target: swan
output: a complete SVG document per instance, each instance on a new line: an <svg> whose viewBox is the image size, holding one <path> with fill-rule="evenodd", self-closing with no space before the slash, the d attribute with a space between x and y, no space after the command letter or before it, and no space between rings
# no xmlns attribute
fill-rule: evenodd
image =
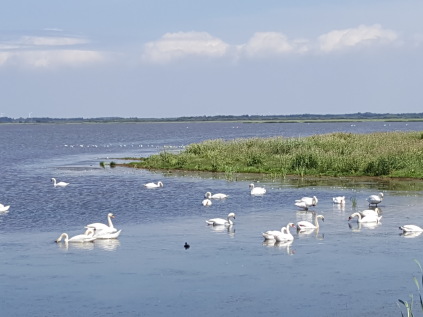
<svg viewBox="0 0 423 317"><path fill-rule="evenodd" d="M308 207L312 206L316 206L318 202L318 200L316 196L312 196L314 197L303 197L299 200L294 201L297 203L304 202L307 206Z"/></svg>
<svg viewBox="0 0 423 317"><path fill-rule="evenodd" d="M291 226L295 227L296 226L292 223L288 223L288 225L287 226L283 226L280 231L276 230L269 230L263 233L262 234L265 240L275 240L275 236L279 234L289 232L289 227Z"/></svg>
<svg viewBox="0 0 423 317"><path fill-rule="evenodd" d="M333 203L336 204L345 204L345 196L336 196L338 197L333 197Z"/></svg>
<svg viewBox="0 0 423 317"><path fill-rule="evenodd" d="M10 207L10 205L6 206L5 206L2 204L0 204L0 212L8 212L8 211Z"/></svg>
<svg viewBox="0 0 423 317"><path fill-rule="evenodd" d="M57 240L55 240L56 243L60 242L63 238L65 243L71 242L80 243L87 242L91 242L95 240L96 239L94 236L94 230L90 229L88 229L84 234L80 234L72 237L70 239L67 233L62 233Z"/></svg>
<svg viewBox="0 0 423 317"><path fill-rule="evenodd" d="M262 187L255 187L255 186L252 182L249 186L249 187L251 190L251 195L264 195L266 193L266 189Z"/></svg>
<svg viewBox="0 0 423 317"><path fill-rule="evenodd" d="M314 224L308 221L299 221L297 224L297 230L300 231L310 229L314 229L319 228L319 224L318 219L322 219L320 220L324 221L324 216L322 215L316 215L315 218L315 222Z"/></svg>
<svg viewBox="0 0 423 317"><path fill-rule="evenodd" d="M203 200L202 203L203 206L210 206L212 205L212 201L209 199L207 198Z"/></svg>
<svg viewBox="0 0 423 317"><path fill-rule="evenodd" d="M90 229L94 229L97 231L103 231L103 234L108 233L114 233L118 231L116 228L114 228L113 224L111 219L115 217L113 214L114 213L108 213L107 217L108 219L108 225L101 223L93 223L89 224L84 228Z"/></svg>
<svg viewBox="0 0 423 317"><path fill-rule="evenodd" d="M149 188L156 188L163 187L163 183L160 181L159 181L156 183L152 182L144 184L144 187Z"/></svg>
<svg viewBox="0 0 423 317"><path fill-rule="evenodd" d="M370 195L366 200L368 201L369 205L377 205L382 202L384 194L382 193L380 193L376 195Z"/></svg>
<svg viewBox="0 0 423 317"><path fill-rule="evenodd" d="M303 209L307 211L308 210L308 206L306 202L301 200L297 200L295 203L295 207L296 206L301 209Z"/></svg>
<svg viewBox="0 0 423 317"><path fill-rule="evenodd" d="M51 180L53 183L54 187L66 187L66 186L70 184L62 181L61 182L57 182L55 178L51 178Z"/></svg>
<svg viewBox="0 0 423 317"><path fill-rule="evenodd" d="M114 232L109 232L106 230L98 230L100 231L95 230L94 237L97 239L117 239L119 236L122 230L121 230Z"/></svg>
<svg viewBox="0 0 423 317"><path fill-rule="evenodd" d="M222 193L213 194L212 196L211 192L206 192L205 194L205 198L212 199L224 199L230 196L227 195Z"/></svg>
<svg viewBox="0 0 423 317"><path fill-rule="evenodd" d="M276 242L282 242L293 241L294 239L293 235L290 233L289 228L291 227L295 227L295 224L293 223L289 223L286 228L282 231L275 235L275 238Z"/></svg>
<svg viewBox="0 0 423 317"><path fill-rule="evenodd" d="M358 212L354 212L356 213L351 214L349 218L348 217L348 221L355 217L358 217L357 221L360 223L379 222L382 217L383 216L375 215L369 215L363 216Z"/></svg>
<svg viewBox="0 0 423 317"><path fill-rule="evenodd" d="M219 218L213 218L205 221L209 225L217 226L215 225L223 225L228 226L233 225L233 220L232 222L231 218L235 219L235 213L229 213L227 217L227 219Z"/></svg>
<svg viewBox="0 0 423 317"><path fill-rule="evenodd" d="M423 232L423 228L420 227L416 225L402 225L404 226L400 226L399 229L403 230L404 233L409 232Z"/></svg>
<svg viewBox="0 0 423 317"><path fill-rule="evenodd" d="M375 209L368 209L358 212L363 216L361 217L370 216L378 216L382 213L381 212L380 208L376 207Z"/></svg>

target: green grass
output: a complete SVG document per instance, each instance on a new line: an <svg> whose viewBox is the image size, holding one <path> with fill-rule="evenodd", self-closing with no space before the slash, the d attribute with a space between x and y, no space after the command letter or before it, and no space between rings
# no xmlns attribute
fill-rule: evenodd
<svg viewBox="0 0 423 317"><path fill-rule="evenodd" d="M423 132L386 132L367 134L335 133L298 138L261 138L239 139L226 141L221 139L211 140L189 145L181 153L164 152L126 164L132 167L151 169L220 172L229 174L240 173L261 173L285 177L289 175L303 176L376 176L418 178L423 178Z"/></svg>

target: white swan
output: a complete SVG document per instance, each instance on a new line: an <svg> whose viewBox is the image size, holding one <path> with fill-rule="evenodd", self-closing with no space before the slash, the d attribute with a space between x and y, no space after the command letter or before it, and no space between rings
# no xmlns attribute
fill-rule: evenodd
<svg viewBox="0 0 423 317"><path fill-rule="evenodd" d="M255 187L255 186L252 182L249 186L250 190L251 190L250 194L253 195L264 195L266 193L266 189L262 187Z"/></svg>
<svg viewBox="0 0 423 317"><path fill-rule="evenodd" d="M400 226L399 229L403 230L404 233L409 232L423 232L423 228L420 227L416 225L402 225L404 226Z"/></svg>
<svg viewBox="0 0 423 317"><path fill-rule="evenodd" d="M336 204L345 204L345 196L336 196L338 197L333 197L333 203Z"/></svg>
<svg viewBox="0 0 423 317"><path fill-rule="evenodd" d="M6 211L7 213L10 207L10 206L11 205L5 206L2 204L0 204L0 212L4 212L5 213Z"/></svg>
<svg viewBox="0 0 423 317"><path fill-rule="evenodd" d="M66 186L70 184L62 181L61 182L57 182L55 178L51 178L51 180L53 183L54 187L66 187Z"/></svg>
<svg viewBox="0 0 423 317"><path fill-rule="evenodd" d="M211 192L206 192L205 194L205 198L212 199L224 199L229 197L230 196L222 193L213 194L212 196Z"/></svg>
<svg viewBox="0 0 423 317"><path fill-rule="evenodd" d="M379 216L381 212L380 208L376 207L375 209L368 209L358 212L363 216L361 217L370 216Z"/></svg>
<svg viewBox="0 0 423 317"><path fill-rule="evenodd" d="M235 219L235 213L229 213L227 217L227 219L219 218L214 218L206 220L206 223L209 225L214 225L212 226L220 225L224 225L226 226L233 225L233 220L232 222L231 218Z"/></svg>
<svg viewBox="0 0 423 317"><path fill-rule="evenodd" d="M122 230L121 230L114 232L109 232L106 230L101 230L97 231L97 229L94 234L94 237L97 239L117 239L119 236Z"/></svg>
<svg viewBox="0 0 423 317"><path fill-rule="evenodd" d="M304 202L307 207L314 206L316 206L318 202L318 200L316 196L312 196L314 197L303 197L299 200L294 201L297 203L299 203Z"/></svg>
<svg viewBox="0 0 423 317"><path fill-rule="evenodd" d="M295 224L291 223L289 223L286 228L277 234L276 233L275 238L276 242L282 242L293 241L294 239L293 235L290 232L289 228L291 227L295 227Z"/></svg>
<svg viewBox="0 0 423 317"><path fill-rule="evenodd" d="M295 207L296 206L301 209L306 210L308 210L308 206L306 202L301 200L297 200L295 203Z"/></svg>
<svg viewBox="0 0 423 317"><path fill-rule="evenodd" d="M57 240L55 240L56 243L60 242L63 238L65 243L71 242L80 243L87 242L91 242L95 240L96 239L94 236L94 230L90 229L89 229L83 234L77 235L70 238L69 237L67 233L62 233Z"/></svg>
<svg viewBox="0 0 423 317"><path fill-rule="evenodd" d="M108 225L101 223L93 223L89 224L84 228L90 229L94 229L99 232L99 231L103 231L103 234L108 233L114 233L118 231L114 226L111 219L115 217L113 214L114 213L108 213L107 217L108 221Z"/></svg>
<svg viewBox="0 0 423 317"><path fill-rule="evenodd" d="M382 202L384 194L382 193L380 193L376 195L370 195L366 200L368 201L369 205L377 205Z"/></svg>
<svg viewBox="0 0 423 317"><path fill-rule="evenodd" d="M349 218L348 217L348 221L355 217L359 218L356 220L360 223L378 222L381 220L382 216L376 215L369 215L363 216L358 212L354 212L356 213L351 214Z"/></svg>
<svg viewBox="0 0 423 317"><path fill-rule="evenodd" d="M265 240L275 240L275 236L280 234L283 233L289 232L289 227L291 226L295 227L296 226L292 223L288 223L287 226L283 226L280 230L281 231L275 230L269 230L263 233L262 234Z"/></svg>
<svg viewBox="0 0 423 317"><path fill-rule="evenodd" d="M203 206L210 206L212 205L212 201L209 199L207 198L203 200L202 203Z"/></svg>
<svg viewBox="0 0 423 317"><path fill-rule="evenodd" d="M152 182L144 184L144 187L149 188L156 188L163 187L163 183L160 181L159 181L156 183Z"/></svg>
<svg viewBox="0 0 423 317"><path fill-rule="evenodd" d="M299 221L297 224L297 230L300 231L306 230L309 229L314 229L319 228L319 224L318 219L322 219L320 220L324 221L324 216L322 215L316 215L315 218L315 222L314 224L308 221Z"/></svg>

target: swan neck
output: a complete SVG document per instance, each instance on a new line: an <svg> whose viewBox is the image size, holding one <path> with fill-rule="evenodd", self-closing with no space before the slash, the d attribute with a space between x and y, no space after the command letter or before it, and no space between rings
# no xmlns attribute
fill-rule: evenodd
<svg viewBox="0 0 423 317"><path fill-rule="evenodd" d="M112 221L110 216L108 216L108 224L110 228L114 228Z"/></svg>

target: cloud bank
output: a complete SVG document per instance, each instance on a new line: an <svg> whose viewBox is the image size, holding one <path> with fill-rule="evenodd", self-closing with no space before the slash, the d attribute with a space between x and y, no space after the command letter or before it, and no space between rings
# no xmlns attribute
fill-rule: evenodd
<svg viewBox="0 0 423 317"><path fill-rule="evenodd" d="M86 39L71 37L54 37L32 36L23 36L17 40L4 43L0 43L0 66L12 66L34 68L51 68L67 66L76 67L100 62L106 59L103 53L92 50L86 50L73 47L86 44L90 42Z"/></svg>
<svg viewBox="0 0 423 317"><path fill-rule="evenodd" d="M157 40L145 44L141 55L143 63L162 64L172 63L179 60L196 57L213 59L230 58L237 60L244 59L250 59L276 58L290 55L321 54L329 54L333 52L347 52L352 49L369 48L396 43L399 37L396 32L376 24L368 26L363 25L353 28L334 30L319 36L315 39L290 39L287 35L277 32L255 32L246 43L239 45L230 44L206 32L183 32L167 33ZM24 36L14 41L0 41L0 67L11 66L32 68L77 67L94 65L108 60L109 54L98 50L83 48L91 42L85 38L66 36ZM122 52L127 55L134 52Z"/></svg>
<svg viewBox="0 0 423 317"><path fill-rule="evenodd" d="M233 57L240 58L245 57L250 59L283 56L290 54L305 54L328 53L356 48L390 44L395 42L398 38L397 33L391 30L383 29L380 25L376 24L371 26L361 25L355 28L336 30L323 34L314 40L304 39L289 39L285 34L277 32L258 32L254 34L247 43L240 45L231 45L226 43L222 40L204 32L168 33L156 41L150 42L145 45L145 49L142 56L144 61L148 61L154 63L167 63L175 60L192 56L204 56L217 58L224 57Z"/></svg>

